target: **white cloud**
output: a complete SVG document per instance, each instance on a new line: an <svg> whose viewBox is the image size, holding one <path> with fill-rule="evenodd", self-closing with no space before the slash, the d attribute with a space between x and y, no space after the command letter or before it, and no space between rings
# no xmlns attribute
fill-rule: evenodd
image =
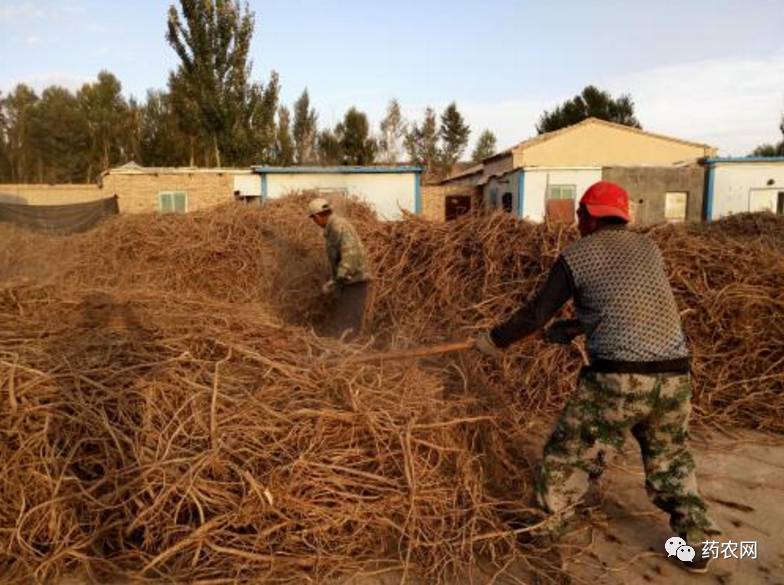
<svg viewBox="0 0 784 585"><path fill-rule="evenodd" d="M53 85L64 87L72 91L75 91L81 88L83 84L94 80L94 78L54 72L46 74L33 75L13 80L3 85L0 89L4 94L12 91L15 86L21 83L26 84L39 94L46 88Z"/></svg>
<svg viewBox="0 0 784 585"><path fill-rule="evenodd" d="M29 47L33 47L38 46L41 42L41 40L38 36L34 35L30 35L24 39L24 44L28 46Z"/></svg>
<svg viewBox="0 0 784 585"><path fill-rule="evenodd" d="M784 107L784 51L764 59L726 59L695 62L657 68L607 81L606 88L614 93L629 92L634 99L638 116L644 127L650 130L707 143L718 147L723 155L746 155L760 143L781 140L778 126Z"/></svg>
<svg viewBox="0 0 784 585"><path fill-rule="evenodd" d="M4 2L0 9L0 21L40 19L47 17L46 11L32 2L27 1L14 3L10 2Z"/></svg>
<svg viewBox="0 0 784 585"><path fill-rule="evenodd" d="M60 10L65 13L77 15L85 13L86 11L85 7L80 4L72 2L68 2L60 6Z"/></svg>
<svg viewBox="0 0 784 585"><path fill-rule="evenodd" d="M784 50L767 58L753 59L738 58L692 62L671 66L663 66L626 75L597 80L597 85L615 95L628 92L634 100L636 113L645 130L705 143L718 147L722 155L746 155L759 144L782 140L778 127L784 107ZM535 125L542 112L570 98L582 88L577 88L569 95L541 95L499 102L457 102L472 130L472 142L466 154L470 154L474 141L484 128L488 128L497 135L499 149L506 148L536 134ZM409 120L421 120L425 106L413 106L403 108ZM447 104L433 103L439 113Z"/></svg>

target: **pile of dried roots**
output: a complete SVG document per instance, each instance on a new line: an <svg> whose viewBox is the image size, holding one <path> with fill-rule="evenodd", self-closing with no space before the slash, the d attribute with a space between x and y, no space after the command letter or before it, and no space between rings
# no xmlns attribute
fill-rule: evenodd
<svg viewBox="0 0 784 585"><path fill-rule="evenodd" d="M552 347L535 338L521 343L499 361L464 355L421 363L352 364L362 347L316 336L325 308L317 290L327 272L320 231L303 219L306 197L292 197L257 208L234 206L182 216L115 217L91 232L59 239L4 229L0 239L0 458L0 573L5 581L51 580L66 573L85 572L100 580L108 574L177 581L265 579L276 583L329 578L361 571L400 569L437 581L481 563L502 567L515 558L550 583L558 569L520 548L504 519L531 501L531 469L518 449L530 424L553 413L567 396L583 358L580 346ZM655 228L649 232L663 249L694 354L697 415L704 422L784 431L784 256L781 251L782 219L751 216L705 226ZM468 217L443 225L416 218L380 224L363 205L348 204L345 213L354 219L372 256L376 278L366 347L375 350L459 339L492 325L523 302L574 234L568 227L527 225L503 214Z"/></svg>
<svg viewBox="0 0 784 585"><path fill-rule="evenodd" d="M508 467L503 475L518 478L514 491L493 497L491 470L482 459L492 448L511 461L496 423L467 392L447 390L438 377L411 365L351 365L358 348L318 337L298 327L287 326L256 308L152 291L61 291L50 287L22 286L0 292L0 359L3 391L0 454L0 571L4 581L52 580L59 575L83 571L100 583L113 575L178 581L263 579L267 582L299 582L373 570L408 569L432 582L474 566L480 557L499 564L515 556L514 538L498 514L519 505L530 497L524 461Z"/></svg>

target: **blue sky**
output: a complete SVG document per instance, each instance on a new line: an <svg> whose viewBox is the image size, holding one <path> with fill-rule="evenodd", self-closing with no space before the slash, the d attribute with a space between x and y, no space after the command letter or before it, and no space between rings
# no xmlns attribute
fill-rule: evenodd
<svg viewBox="0 0 784 585"><path fill-rule="evenodd" d="M291 103L307 85L324 125L333 125L352 104L367 112L376 124L391 96L400 100L409 118L419 118L426 105L442 108L455 99L477 135L484 127L495 131L503 148L534 134L534 126L541 111L579 92L591 82L614 93L629 92L636 101L638 117L646 129L713 144L724 154L745 154L760 142L778 140L778 121L784 106L784 0L581 1L537 2L502 0L469 1L399 0L393 3L364 0L251 0L257 23L252 52L255 78L266 79L273 68L281 75L283 101ZM106 68L121 78L126 94L143 97L148 87L163 87L177 60L164 39L167 0L0 0L0 91L22 81L39 88L53 82L75 88Z"/></svg>

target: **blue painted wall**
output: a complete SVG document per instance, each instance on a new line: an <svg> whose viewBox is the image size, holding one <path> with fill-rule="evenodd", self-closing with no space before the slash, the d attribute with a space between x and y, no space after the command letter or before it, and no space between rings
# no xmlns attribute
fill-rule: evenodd
<svg viewBox="0 0 784 585"><path fill-rule="evenodd" d="M421 173L417 171L414 175L415 187L415 214L420 215L422 212L421 182Z"/></svg>
<svg viewBox="0 0 784 585"><path fill-rule="evenodd" d="M710 222L713 218L714 187L715 183L715 166L711 164L708 164L705 192L705 221Z"/></svg>
<svg viewBox="0 0 784 585"><path fill-rule="evenodd" d="M517 214L520 219L524 218L525 190L525 171L522 169L517 172Z"/></svg>

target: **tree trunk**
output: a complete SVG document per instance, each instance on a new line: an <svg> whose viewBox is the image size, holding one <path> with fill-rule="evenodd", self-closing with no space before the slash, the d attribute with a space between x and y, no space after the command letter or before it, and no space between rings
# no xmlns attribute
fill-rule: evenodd
<svg viewBox="0 0 784 585"><path fill-rule="evenodd" d="M103 147L103 169L101 170L108 170L108 169L110 165L110 159L108 149L108 145L105 141Z"/></svg>
<svg viewBox="0 0 784 585"><path fill-rule="evenodd" d="M220 168L221 166L221 160L220 151L218 145L217 135L213 135L214 152L215 158L216 167Z"/></svg>

